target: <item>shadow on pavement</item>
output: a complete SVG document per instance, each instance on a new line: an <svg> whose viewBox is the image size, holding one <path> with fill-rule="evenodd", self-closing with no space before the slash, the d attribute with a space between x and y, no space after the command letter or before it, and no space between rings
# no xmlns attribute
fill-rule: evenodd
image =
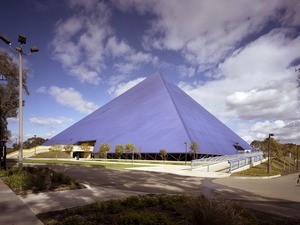
<svg viewBox="0 0 300 225"><path fill-rule="evenodd" d="M237 188L227 186L223 184L212 182L216 180L210 178L188 177L164 173L120 170L107 169L103 167L59 165L46 165L57 171L62 172L78 180L78 181L92 187L84 189L71 191L61 191L58 193L45 193L37 194L35 200L32 195L28 201L33 201L27 203L35 213L46 212L48 207L59 210L63 207L67 208L75 206L88 204L98 200L105 200L135 194L157 193L170 194L184 193L187 194L203 194L208 197L217 197L236 201L247 207L260 211L274 214L296 218L296 223L300 222L300 206L299 201L294 201L276 198L267 197ZM22 198L26 202L26 195ZM240 182L244 182L242 179Z"/></svg>

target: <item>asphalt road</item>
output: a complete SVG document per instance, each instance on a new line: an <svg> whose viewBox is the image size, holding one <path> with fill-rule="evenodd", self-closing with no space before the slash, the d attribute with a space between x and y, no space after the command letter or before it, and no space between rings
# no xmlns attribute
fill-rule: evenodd
<svg viewBox="0 0 300 225"><path fill-rule="evenodd" d="M217 179L193 177L189 177L163 173L139 171L121 170L114 170L101 167L67 166L69 165L51 165L51 167L57 171L61 171L85 184L96 187L109 188L117 190L129 191L147 193L157 193L174 194L178 193L197 194L203 194L209 197L220 197L226 199L235 200L248 207L265 212L277 214L296 218L300 219L300 185L296 183L297 178L297 174L293 174L273 179L243 179L227 178Z"/></svg>

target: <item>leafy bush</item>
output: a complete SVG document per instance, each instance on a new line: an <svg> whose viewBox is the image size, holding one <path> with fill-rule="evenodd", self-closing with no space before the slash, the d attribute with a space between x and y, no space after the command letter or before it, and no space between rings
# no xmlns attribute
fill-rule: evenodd
<svg viewBox="0 0 300 225"><path fill-rule="evenodd" d="M233 224L238 225L253 224L258 224L257 220L253 214L241 207L233 203L226 200L208 199L203 196L200 196L190 201L191 207L191 217L194 224L204 225L208 224L213 225L220 225L218 224L227 225L231 225Z"/></svg>
<svg viewBox="0 0 300 225"><path fill-rule="evenodd" d="M96 224L91 222L90 222L83 217L84 216L77 215L74 215L67 217L62 220L61 224L64 225L91 225Z"/></svg>
<svg viewBox="0 0 300 225"><path fill-rule="evenodd" d="M34 192L34 193L43 191L52 190L58 188L62 185L69 185L70 189L80 188L80 184L73 179L60 173L58 173L48 168L22 167L24 168L12 168L5 171L0 171L0 174L5 183L17 194L25 194L28 192Z"/></svg>
<svg viewBox="0 0 300 225"><path fill-rule="evenodd" d="M153 212L143 211L139 212L135 211L130 211L125 214L121 214L119 218L118 216L117 223L117 224L128 225L138 224L139 225L158 225L156 224L163 225L171 225L175 223L170 222L168 217L162 212Z"/></svg>

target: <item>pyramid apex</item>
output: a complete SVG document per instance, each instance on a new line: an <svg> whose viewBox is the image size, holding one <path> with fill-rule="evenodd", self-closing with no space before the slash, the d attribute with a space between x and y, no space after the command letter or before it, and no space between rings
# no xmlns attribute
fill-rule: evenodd
<svg viewBox="0 0 300 225"><path fill-rule="evenodd" d="M157 71L158 72L156 72L149 76L150 77L158 77L158 76L162 77L162 74L161 73Z"/></svg>

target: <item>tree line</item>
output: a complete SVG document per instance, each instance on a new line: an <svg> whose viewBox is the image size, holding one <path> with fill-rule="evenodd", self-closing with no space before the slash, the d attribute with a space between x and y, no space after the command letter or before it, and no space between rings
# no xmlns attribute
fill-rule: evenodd
<svg viewBox="0 0 300 225"><path fill-rule="evenodd" d="M279 159L283 157L283 156L287 156L292 155L293 159L297 157L297 145L292 143L280 143L279 140L275 139L270 137L271 138L267 138L261 141L257 140L252 141L252 142L250 145L255 149L262 151L266 154L267 154L270 145L270 151L271 157L279 158Z"/></svg>
<svg viewBox="0 0 300 225"><path fill-rule="evenodd" d="M141 149L136 147L133 143L126 143L128 144L124 145L119 144L115 146L114 152L119 159L121 158L122 154L131 154L131 158L134 159L134 156L136 153L141 160ZM100 158L107 158L107 153L111 150L111 146L107 143L101 143L100 148L99 146L98 152L91 154L96 155ZM73 145L68 144L63 146L57 143L55 144L51 145L50 150L60 151L63 150L67 152L72 152L73 150ZM195 159L198 153L200 148L199 144L195 142L191 142L189 154L191 154L193 158L194 159ZM85 152L85 157L88 157L90 153L90 148L93 147L86 143L82 143L79 148ZM163 160L166 160L168 152L166 149L160 149L159 154ZM25 141L24 144L25 146Z"/></svg>

